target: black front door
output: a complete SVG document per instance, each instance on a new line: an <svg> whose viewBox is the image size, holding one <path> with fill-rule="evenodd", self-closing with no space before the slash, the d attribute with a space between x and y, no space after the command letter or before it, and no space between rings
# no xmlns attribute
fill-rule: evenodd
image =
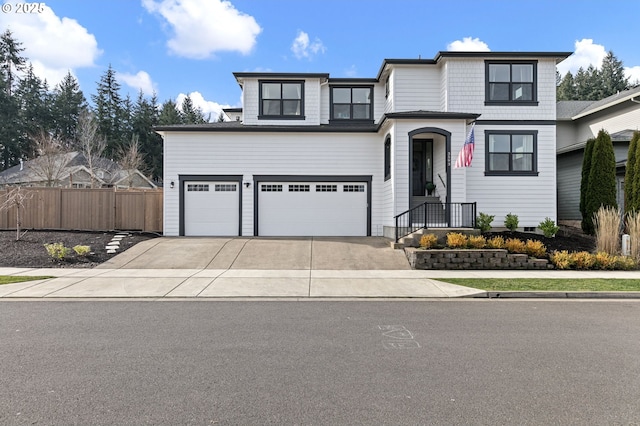
<svg viewBox="0 0 640 426"><path fill-rule="evenodd" d="M413 139L413 151L412 156L413 160L412 171L412 178L413 196L425 196L425 184L433 181L433 140L417 140Z"/></svg>

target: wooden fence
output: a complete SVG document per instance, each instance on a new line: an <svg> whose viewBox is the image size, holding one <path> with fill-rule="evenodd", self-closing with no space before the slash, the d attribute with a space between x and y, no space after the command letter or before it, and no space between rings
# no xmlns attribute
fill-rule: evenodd
<svg viewBox="0 0 640 426"><path fill-rule="evenodd" d="M21 228L28 229L101 230L133 230L162 233L163 228L163 189L147 190L81 189L59 188L22 188L21 190L26 196L20 211ZM0 212L0 229L16 229L16 205ZM0 205L7 200L7 190L0 190Z"/></svg>

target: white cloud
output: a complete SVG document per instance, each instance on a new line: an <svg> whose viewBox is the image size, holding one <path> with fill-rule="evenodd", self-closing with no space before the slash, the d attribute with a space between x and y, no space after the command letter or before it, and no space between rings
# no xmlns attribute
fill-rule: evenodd
<svg viewBox="0 0 640 426"><path fill-rule="evenodd" d="M557 65L558 71L563 77L569 70L574 76L580 67L586 70L591 64L596 68L600 68L601 64L607 53L604 45L594 44L592 39L583 39L575 42L575 52L566 59Z"/></svg>
<svg viewBox="0 0 640 426"><path fill-rule="evenodd" d="M299 31L297 36L294 40L292 44L291 49L295 56L299 59L306 58L310 59L314 56L320 53L324 53L326 49L321 40L317 38L312 42L310 42L309 35L303 31Z"/></svg>
<svg viewBox="0 0 640 426"><path fill-rule="evenodd" d="M15 39L20 42L25 49L23 53L33 64L36 75L42 79L46 79L50 87L56 85L69 71L77 68L94 66L94 61L103 52L99 49L95 36L73 19L64 17L60 19L49 6L44 5L42 13L16 14L0 13L0 28L8 28L13 34Z"/></svg>
<svg viewBox="0 0 640 426"><path fill-rule="evenodd" d="M135 74L122 73L116 74L116 77L127 85L140 91L140 90L146 95L151 95L155 90L155 85L152 81L148 73L144 71L140 71Z"/></svg>
<svg viewBox="0 0 640 426"><path fill-rule="evenodd" d="M358 76L358 72L356 67L355 65L351 65L346 71L345 69L345 75L350 78L354 78Z"/></svg>
<svg viewBox="0 0 640 426"><path fill-rule="evenodd" d="M217 121L219 115L223 108L230 108L230 105L225 105L210 101L205 100L203 96L200 92L195 91L190 93L189 96L196 107L201 109L204 114L205 118L209 118L209 122L213 122ZM182 103L187 96L187 95L181 93L177 96L176 101L177 106L179 109L182 107Z"/></svg>
<svg viewBox="0 0 640 426"><path fill-rule="evenodd" d="M155 13L163 17L170 24L173 34L167 43L170 52L179 56L196 59L204 59L219 51L237 51L243 54L248 54L256 44L256 37L262 30L253 17L237 10L229 1L215 0L142 0L143 5L149 13Z"/></svg>
<svg viewBox="0 0 640 426"><path fill-rule="evenodd" d="M465 37L461 40L457 40L452 42L447 45L447 51L490 51L489 46L478 38Z"/></svg>
<svg viewBox="0 0 640 426"><path fill-rule="evenodd" d="M629 81L631 85L640 84L640 66L636 66L632 67L624 67L625 76L629 78Z"/></svg>

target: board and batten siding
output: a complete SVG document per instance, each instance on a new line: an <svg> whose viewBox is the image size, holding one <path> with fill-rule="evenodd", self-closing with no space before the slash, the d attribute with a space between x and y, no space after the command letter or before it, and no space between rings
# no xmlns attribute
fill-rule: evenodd
<svg viewBox="0 0 640 426"><path fill-rule="evenodd" d="M316 78L304 79L304 120L266 120L258 119L259 113L259 83L258 79L248 79L244 82L243 89L243 114L244 124L249 125L316 125L320 124L320 99L321 95L320 80Z"/></svg>
<svg viewBox="0 0 640 426"><path fill-rule="evenodd" d="M176 187L172 189L166 184L164 195L164 235L174 236L179 234L179 189L177 184L179 175L244 175L243 182L251 182L250 188L242 187L242 235L251 236L254 231L254 175L298 175L303 176L372 175L372 193L372 235L381 235L383 219L382 187L384 182L383 169L383 141L381 136L376 134L333 133L329 134L319 133L296 134L292 133L278 133L171 132L164 134L164 182L176 181Z"/></svg>

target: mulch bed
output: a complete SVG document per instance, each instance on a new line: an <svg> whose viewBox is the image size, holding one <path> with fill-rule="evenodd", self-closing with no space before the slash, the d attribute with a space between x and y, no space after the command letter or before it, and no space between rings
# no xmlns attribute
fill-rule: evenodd
<svg viewBox="0 0 640 426"><path fill-rule="evenodd" d="M526 240L540 240L545 246L548 253L555 251L561 251L566 250L570 252L577 252L581 251L594 252L596 245L595 238L576 230L577 231L562 231L552 238L548 238L543 235L531 233L505 231L501 232L490 232L482 234L488 239L494 236L502 236L505 240L509 238L516 238L526 242Z"/></svg>
<svg viewBox="0 0 640 426"><path fill-rule="evenodd" d="M154 234L130 232L130 235L121 240L119 250L114 254L107 254L105 246L110 242L116 233L110 232L62 231L51 231L29 230L16 241L16 230L12 231L0 231L0 267L64 268L92 268L106 261L125 250L140 242L158 236ZM65 247L71 248L77 245L91 246L91 253L85 257L79 256L72 250L66 258L60 261L52 258L47 252L43 244L63 243Z"/></svg>

